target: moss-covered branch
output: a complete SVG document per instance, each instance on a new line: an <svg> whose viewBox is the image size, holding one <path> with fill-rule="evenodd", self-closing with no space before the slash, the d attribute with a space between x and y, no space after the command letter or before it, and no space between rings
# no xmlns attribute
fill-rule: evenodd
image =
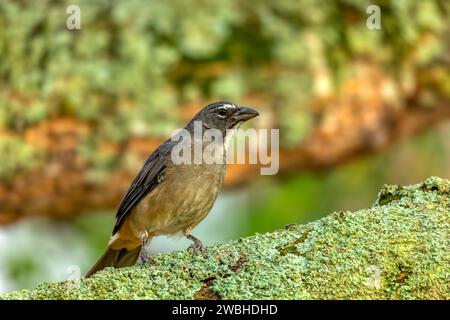
<svg viewBox="0 0 450 320"><path fill-rule="evenodd" d="M138 266L118 270L107 269L88 279L82 279L79 288L68 286L68 282L45 283L32 290L24 290L0 296L6 299L188 299L404 299L449 299L450 258L448 249L450 245L450 181L438 178L430 178L424 182L410 187L386 186L381 190L373 207L354 212L337 212L317 221L304 225L293 225L272 233L262 234L208 247L206 258L199 256L194 258L186 251L156 256L156 266L146 267Z"/></svg>

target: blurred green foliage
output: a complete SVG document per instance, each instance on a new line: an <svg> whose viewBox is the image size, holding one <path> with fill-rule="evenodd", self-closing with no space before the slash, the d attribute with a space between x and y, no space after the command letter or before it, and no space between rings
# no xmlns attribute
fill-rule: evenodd
<svg viewBox="0 0 450 320"><path fill-rule="evenodd" d="M410 1L380 1L382 30L369 30L366 25L368 1L259 0L250 2L234 0L224 1L204 0L149 1L131 0L126 1L86 0L60 1L26 1L4 0L0 2L0 127L20 132L29 126L51 117L67 116L90 122L96 133L86 137L78 150L90 162L95 176L104 177L119 162L97 161L97 150L100 143L124 141L131 136L167 137L174 128L184 124L179 105L226 99L245 102L245 97L256 93L262 95L259 104L272 108L277 116L273 123L282 130L283 145L297 144L306 135L314 120L310 107L314 91L313 78L319 72L325 72L335 85L351 75L351 62L360 57L382 64L395 74L405 69L413 73L420 67L448 54L449 2L442 0ZM81 12L81 30L66 29L67 7L73 4L79 5ZM443 91L450 92L450 77L446 71L440 73ZM28 162L29 151L15 154L21 167ZM433 35L423 41L423 35ZM3 166L2 173L10 169Z"/></svg>
<svg viewBox="0 0 450 320"><path fill-rule="evenodd" d="M40 1L2 0L0 6L0 126L18 130L52 116L68 115L91 122L101 128L95 139L121 140L131 135L149 135L166 136L175 124L181 124L177 105L194 101L226 99L241 100L246 93L266 92L282 107L279 125L287 130L286 135L300 139L309 122L310 112L305 107L311 95L311 79L316 67L310 60L317 56L336 81L347 74L349 62L359 55L365 55L390 67L425 64L446 52L444 41L421 42L420 37L427 31L442 40L448 30L449 1L439 0L415 1L380 1L383 29L374 31L366 28L367 8L371 1L344 0L331 2L306 0L208 1L185 0L175 1L108 1L104 0ZM65 26L67 16L66 9L72 3L81 7L81 30L68 30ZM300 130L292 135L289 131ZM413 58L411 52L419 53Z"/></svg>
<svg viewBox="0 0 450 320"><path fill-rule="evenodd" d="M6 138L0 139L0 177L2 181L11 182L15 175L28 169L34 164L36 160L39 155L39 153L32 148L32 146L26 143L22 140L18 138Z"/></svg>

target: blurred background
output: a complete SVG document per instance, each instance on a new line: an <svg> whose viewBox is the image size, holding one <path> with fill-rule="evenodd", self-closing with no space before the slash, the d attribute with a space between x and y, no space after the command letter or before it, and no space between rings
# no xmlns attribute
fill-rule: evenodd
<svg viewBox="0 0 450 320"><path fill-rule="evenodd" d="M203 105L223 99L257 108L262 115L247 125L254 128L280 128L280 173L275 176L260 176L258 165L229 165L225 187L212 212L193 233L208 244L274 230L292 223L303 223L317 219L335 211L354 210L372 205L381 186L386 183L412 184L431 176L450 177L450 2L445 0L371 1L255 0L114 1L98 0L46 1L0 0L0 292L34 286L41 282L67 279L76 264L84 272L93 264L105 247L114 223L114 213L124 193L146 157L177 128L182 127ZM163 238L154 241L149 248L152 254L187 248L189 242L181 239ZM68 5L79 5L81 16L81 29L69 30L66 26ZM376 12L366 13L370 3L379 6L380 28L370 29L366 20Z"/></svg>

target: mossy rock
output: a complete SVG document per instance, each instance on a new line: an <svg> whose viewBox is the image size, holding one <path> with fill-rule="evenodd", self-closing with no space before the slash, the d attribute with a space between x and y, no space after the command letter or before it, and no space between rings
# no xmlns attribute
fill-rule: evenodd
<svg viewBox="0 0 450 320"><path fill-rule="evenodd" d="M67 282L45 283L32 290L23 290L2 295L1 299L450 299L449 215L450 211L450 181L433 177L422 183L407 187L385 186L380 192L377 200L372 207L354 212L337 212L307 225L291 225L282 230L209 246L205 257L192 255L186 251L155 256L156 266L137 266L117 270L108 268L87 279L82 279L79 285Z"/></svg>

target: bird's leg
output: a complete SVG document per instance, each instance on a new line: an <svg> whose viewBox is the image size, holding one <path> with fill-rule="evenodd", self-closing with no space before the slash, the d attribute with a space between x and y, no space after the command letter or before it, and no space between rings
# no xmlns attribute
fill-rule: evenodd
<svg viewBox="0 0 450 320"><path fill-rule="evenodd" d="M194 242L190 245L188 249L192 249L193 253L192 252L193 256L194 256L196 252L200 252L204 257L205 255L205 249L201 241L197 238L190 234L186 235L186 238Z"/></svg>
<svg viewBox="0 0 450 320"><path fill-rule="evenodd" d="M141 236L141 248L140 252L139 257L142 263L143 264L154 265L155 263L154 261L148 254L145 247L148 241L148 234L146 230Z"/></svg>

